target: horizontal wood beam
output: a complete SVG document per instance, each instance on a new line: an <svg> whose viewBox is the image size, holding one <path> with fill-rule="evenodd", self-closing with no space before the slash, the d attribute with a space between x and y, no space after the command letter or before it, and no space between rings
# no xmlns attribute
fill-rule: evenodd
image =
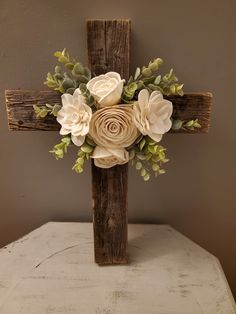
<svg viewBox="0 0 236 314"><path fill-rule="evenodd" d="M42 91L20 90L6 90L5 94L6 98L6 105L7 109L9 130L18 131L57 131L61 128L53 116L49 116L44 119L37 118L34 111L33 106L35 104L40 105L44 105L47 103L52 104L61 104L61 94L55 91ZM193 131L184 130L176 131L169 131L173 133L207 133L210 125L210 116L212 104L212 93L187 93L183 96L173 96L165 97L172 101L174 109L172 118L183 120L198 119L202 127Z"/></svg>

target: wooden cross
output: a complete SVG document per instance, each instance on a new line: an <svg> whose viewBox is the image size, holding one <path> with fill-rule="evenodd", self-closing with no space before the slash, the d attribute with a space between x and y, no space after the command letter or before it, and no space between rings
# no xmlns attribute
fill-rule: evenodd
<svg viewBox="0 0 236 314"><path fill-rule="evenodd" d="M109 169L105 169L97 168L92 162L92 177L93 213L95 260L99 265L112 264L123 264L127 263L127 184L128 168L127 164L122 166L116 166ZM110 71L115 71L128 81L129 76L130 46L130 36L131 24L130 20L89 20L87 23L87 36L89 68L97 75ZM9 129L19 131L59 131L60 126L54 118L48 116L44 119L36 118L32 104L44 105L48 103L52 105L61 102L61 94L55 91L8 90L5 92ZM175 96L165 97L172 101L174 110L172 117L175 119L186 120L197 119L202 126L193 131L180 129L174 133L207 133L209 128L212 97L211 93L187 93L183 96Z"/></svg>

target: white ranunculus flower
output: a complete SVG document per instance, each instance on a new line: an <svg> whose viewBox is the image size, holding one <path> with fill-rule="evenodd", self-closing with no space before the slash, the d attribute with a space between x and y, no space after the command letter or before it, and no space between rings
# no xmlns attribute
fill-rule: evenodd
<svg viewBox="0 0 236 314"><path fill-rule="evenodd" d="M91 94L95 99L98 103L98 107L101 108L108 106L112 106L118 104L121 98L122 92L123 90L124 80L122 80L119 74L115 72L108 72L108 73L97 76L92 79L87 83L87 87Z"/></svg>
<svg viewBox="0 0 236 314"><path fill-rule="evenodd" d="M150 96L148 90L144 89L140 91L138 97L138 101L135 103L133 108L134 112L134 122L137 127L142 134L151 137L154 141L158 142L162 139L162 135L170 130L172 123L170 118L173 111L173 107L171 102L163 98L163 95L158 91L152 92Z"/></svg>
<svg viewBox="0 0 236 314"><path fill-rule="evenodd" d="M58 113L57 120L61 125L60 135L66 135L71 133L71 139L75 145L80 146L84 143L85 137L88 134L90 121L92 117L92 111L90 107L86 104L85 99L81 94L79 88L74 91L73 96L66 93L61 96L62 102L62 107Z"/></svg>
<svg viewBox="0 0 236 314"><path fill-rule="evenodd" d="M124 148L128 147L133 144L139 135L140 134L138 130L133 121L134 117L134 113L132 107L126 104L124 105L120 104L115 106L109 107L105 107L96 111L93 115L91 121L90 126L90 130L89 134L97 145L102 147L117 148Z"/></svg>
<svg viewBox="0 0 236 314"><path fill-rule="evenodd" d="M96 146L91 157L92 159L93 157L95 166L102 168L110 168L116 165L126 164L129 160L129 153L123 148L105 148L98 146Z"/></svg>

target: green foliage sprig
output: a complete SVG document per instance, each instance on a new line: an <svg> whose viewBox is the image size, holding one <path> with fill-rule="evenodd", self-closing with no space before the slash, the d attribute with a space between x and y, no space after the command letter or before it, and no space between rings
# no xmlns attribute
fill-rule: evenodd
<svg viewBox="0 0 236 314"><path fill-rule="evenodd" d="M67 152L68 148L71 143L71 138L68 136L66 136L62 138L60 143L55 145L53 148L54 149L49 152L52 153L53 153L56 159L62 159Z"/></svg>
<svg viewBox="0 0 236 314"><path fill-rule="evenodd" d="M78 173L82 173L85 161L89 159L92 154L95 147L95 144L87 135L85 143L80 147L77 155L78 157L75 162L74 166L71 169Z"/></svg>
<svg viewBox="0 0 236 314"><path fill-rule="evenodd" d="M86 104L90 106L91 107L95 110L96 108L95 103L96 105L96 102L93 96L92 96L85 83L81 83L79 87L82 95L84 96L86 100Z"/></svg>
<svg viewBox="0 0 236 314"><path fill-rule="evenodd" d="M150 138L151 137L141 135L137 140L135 144L129 151L129 155L131 162L131 164L135 166L136 170L138 170L141 176L143 177L144 181L148 181L151 176L151 172L153 172L155 176L165 173L165 170L161 168L164 163L168 162L165 152L166 149Z"/></svg>
<svg viewBox="0 0 236 314"><path fill-rule="evenodd" d="M186 130L194 131L197 128L201 128L201 124L199 123L198 119L191 120L185 121L179 120L181 119L175 119L177 120L172 120L172 129L175 131L177 131L181 129Z"/></svg>
<svg viewBox="0 0 236 314"><path fill-rule="evenodd" d="M48 115L53 115L55 117L57 116L58 112L61 108L61 105L57 104L54 105L46 104L42 106L34 105L33 104L33 108L35 112L37 118L44 118Z"/></svg>
<svg viewBox="0 0 236 314"><path fill-rule="evenodd" d="M137 100L138 95L139 91L143 89L147 89L151 92L156 90L159 91L164 95L184 95L183 88L183 84L178 84L178 79L171 68L170 72L162 76L158 72L159 68L163 63L163 59L157 58L150 62L148 66L143 66L142 69L138 67L135 72L135 76L131 76L127 84L124 88L124 91L122 95L122 100L126 103L132 102L133 100Z"/></svg>
<svg viewBox="0 0 236 314"><path fill-rule="evenodd" d="M47 75L46 81L43 83L50 88L57 90L62 93L67 93L74 94L75 89L79 87L81 83L87 83L91 78L91 72L88 68L83 66L78 60L71 58L68 52L64 48L63 51L58 51L53 54L57 59L60 64L56 66L53 74L49 72Z"/></svg>

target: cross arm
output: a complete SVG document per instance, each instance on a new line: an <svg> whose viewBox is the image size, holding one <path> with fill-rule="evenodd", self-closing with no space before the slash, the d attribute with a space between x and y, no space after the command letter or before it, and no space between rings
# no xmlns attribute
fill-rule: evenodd
<svg viewBox="0 0 236 314"><path fill-rule="evenodd" d="M61 94L55 91L12 90L6 90L5 93L9 130L18 131L56 131L60 129L60 126L55 119L56 118L50 115L43 119L36 117L33 107L34 104L39 105L44 105L48 103L52 105L57 104L61 104ZM201 125L201 128L191 131L182 129L178 131L171 130L172 133L207 133L210 125L210 117L212 102L212 94L207 92L205 93L187 93L183 96L173 96L165 97L172 101L173 105L173 113L172 118L187 121L193 119L197 119Z"/></svg>

